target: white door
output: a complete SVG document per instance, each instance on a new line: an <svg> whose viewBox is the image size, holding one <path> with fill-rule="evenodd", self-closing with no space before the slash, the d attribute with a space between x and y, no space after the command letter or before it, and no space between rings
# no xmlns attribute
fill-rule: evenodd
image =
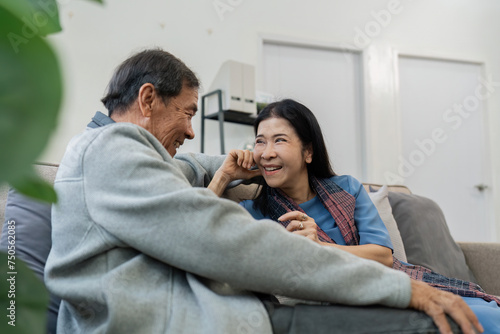
<svg viewBox="0 0 500 334"><path fill-rule="evenodd" d="M488 92L481 80L481 65L468 63L407 57L399 57L399 66L401 130L402 134L402 155L400 159L400 173L404 174L405 182L414 193L430 198L439 204L443 211L452 235L458 241L495 241L491 218L491 209L488 205L489 188L483 189L483 185L488 185L487 156L484 102Z"/></svg>
<svg viewBox="0 0 500 334"><path fill-rule="evenodd" d="M321 126L334 170L338 174L349 174L361 180L364 176L363 122L361 108L362 83L360 77L360 57L356 54L324 48L318 48L286 45L265 42L263 48L263 65L262 69L263 89L266 93L271 93L278 99L291 98L304 104L315 114Z"/></svg>

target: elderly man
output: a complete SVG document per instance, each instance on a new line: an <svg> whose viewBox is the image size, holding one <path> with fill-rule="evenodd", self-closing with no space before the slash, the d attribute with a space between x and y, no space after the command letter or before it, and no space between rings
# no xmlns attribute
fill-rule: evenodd
<svg viewBox="0 0 500 334"><path fill-rule="evenodd" d="M352 332L404 332L425 328L432 332L433 322L420 318L420 312L400 310L408 307L423 311L431 316L442 332L451 331L445 314L449 314L465 332L473 332L473 326L481 329L475 316L460 298L413 281L405 274L336 249L321 246L307 239L292 235L274 223L254 220L240 205L216 196L232 179L253 177L257 172L248 171L249 156L243 152L235 152L227 158L198 155L174 155L185 140L194 138L191 122L196 113L199 82L191 70L177 58L161 50L147 50L130 57L118 67L108 87L108 93L103 102L109 111L109 117L97 112L85 132L71 141L59 168L55 184L59 199L52 212L53 246L46 265L46 284L51 291L62 299L58 322L58 333L260 333L331 332L337 329ZM296 298L352 305L380 304L386 306L368 308L302 305L294 307L280 306L258 298L259 293L270 294L276 293Z"/></svg>

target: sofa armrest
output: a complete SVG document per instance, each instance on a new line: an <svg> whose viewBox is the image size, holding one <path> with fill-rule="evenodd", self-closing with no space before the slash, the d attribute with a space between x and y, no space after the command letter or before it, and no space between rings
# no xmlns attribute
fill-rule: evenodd
<svg viewBox="0 0 500 334"><path fill-rule="evenodd" d="M480 286L489 294L500 296L500 267L498 261L500 257L500 243L472 242L457 242L464 254L467 264L477 279Z"/></svg>

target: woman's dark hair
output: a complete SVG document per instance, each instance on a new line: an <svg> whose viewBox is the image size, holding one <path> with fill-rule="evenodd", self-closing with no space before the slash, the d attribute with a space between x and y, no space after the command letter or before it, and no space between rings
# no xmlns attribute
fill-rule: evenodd
<svg viewBox="0 0 500 334"><path fill-rule="evenodd" d="M303 148L311 147L313 154L311 163L307 164L307 168L309 179L313 176L317 178L328 178L335 175L331 165L321 129L317 120L313 113L304 105L291 99L285 99L268 105L259 113L254 123L254 129L256 136L260 122L272 118L281 118L287 120L294 129L301 141ZM260 210L264 215L268 215L269 211L265 197L269 186L262 177L260 193L254 201L253 207Z"/></svg>
<svg viewBox="0 0 500 334"><path fill-rule="evenodd" d="M109 112L110 117L114 113L119 113L125 111L136 100L141 86L146 83L150 83L154 85L156 91L163 99L167 105L168 99L179 95L184 85L191 88L198 88L200 84L196 76L182 61L171 54L160 49L151 49L137 53L123 62L115 71L108 85L108 90L106 96L101 100Z"/></svg>

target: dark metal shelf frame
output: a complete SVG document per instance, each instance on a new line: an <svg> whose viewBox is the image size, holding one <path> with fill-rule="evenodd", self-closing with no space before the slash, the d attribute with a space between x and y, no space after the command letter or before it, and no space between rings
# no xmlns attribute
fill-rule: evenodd
<svg viewBox="0 0 500 334"><path fill-rule="evenodd" d="M221 154L225 154L224 135L224 122L234 123L248 125L253 125L256 118L256 116L251 114L230 110L222 110L222 90L219 89L208 93L202 96L201 103L201 153L204 153L205 133L205 119L215 120L219 120L219 129ZM218 111L207 115L205 115L205 105L206 107L205 99L213 95L217 95L218 107Z"/></svg>

